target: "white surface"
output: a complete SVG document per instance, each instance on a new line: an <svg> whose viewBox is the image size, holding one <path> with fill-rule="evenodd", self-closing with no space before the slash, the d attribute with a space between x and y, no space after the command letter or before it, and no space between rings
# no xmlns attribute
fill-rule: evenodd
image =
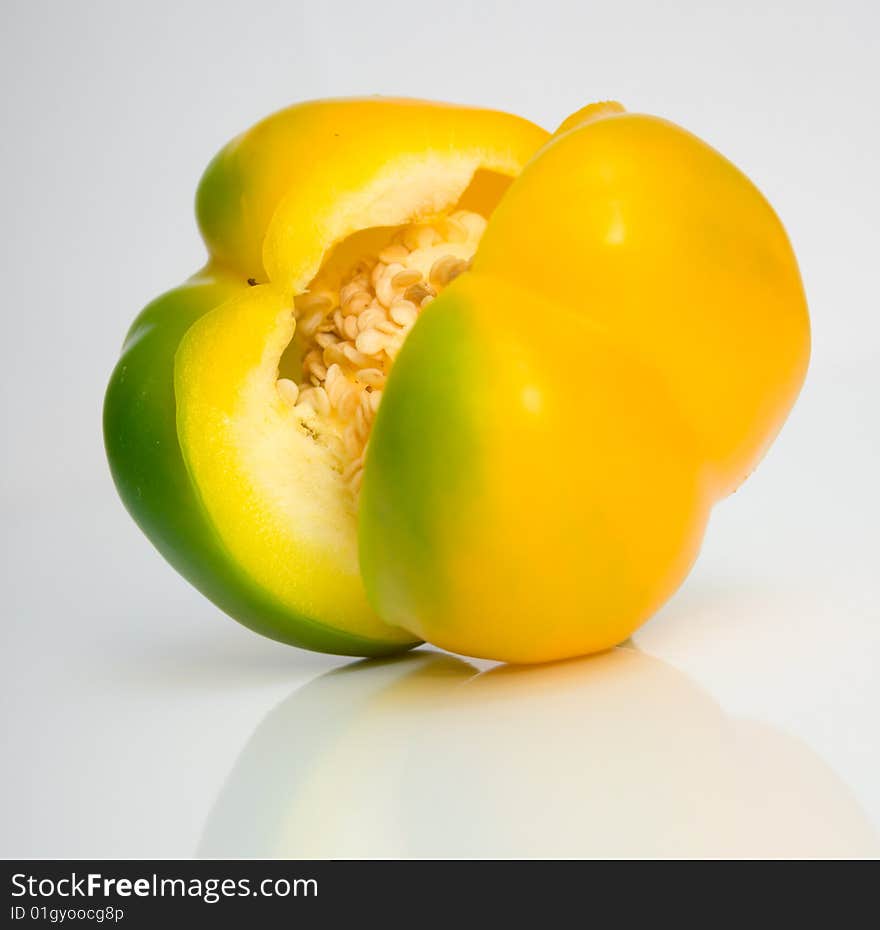
<svg viewBox="0 0 880 930"><path fill-rule="evenodd" d="M4 591L2 705L4 755L0 854L8 856L185 856L223 852L350 854L876 854L880 821L880 483L880 332L877 279L880 134L873 95L880 83L875 44L880 8L867 1L829 3L515 4L252 4L7 3L2 39L4 275L2 366L5 446L2 497ZM588 100L609 97L675 119L716 145L752 175L785 220L802 265L814 322L814 358L806 390L776 445L753 479L714 514L701 560L680 594L635 637L639 650L542 671L489 676L465 684L463 667L421 660L308 682L345 662L265 642L225 619L160 560L117 503L102 457L99 404L123 334L140 305L187 275L202 259L190 207L198 174L218 146L262 115L297 98L368 92L401 93L511 108L550 127Z"/></svg>

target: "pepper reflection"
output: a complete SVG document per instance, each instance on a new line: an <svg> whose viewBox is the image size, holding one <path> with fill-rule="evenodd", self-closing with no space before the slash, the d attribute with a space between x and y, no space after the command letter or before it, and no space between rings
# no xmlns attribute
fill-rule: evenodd
<svg viewBox="0 0 880 930"><path fill-rule="evenodd" d="M198 854L205 856L306 857L400 857L865 856L878 854L877 837L843 784L805 744L761 724L728 718L711 698L673 667L630 648L619 648L596 657L539 667L500 666L484 673L451 656L422 651L396 660L358 662L318 678L289 697L265 718L243 750L209 818Z"/></svg>

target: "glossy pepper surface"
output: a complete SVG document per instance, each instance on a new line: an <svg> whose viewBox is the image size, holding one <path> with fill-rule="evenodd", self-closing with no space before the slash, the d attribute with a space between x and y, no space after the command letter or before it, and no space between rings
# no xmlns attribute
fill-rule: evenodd
<svg viewBox="0 0 880 930"><path fill-rule="evenodd" d="M747 477L780 427L798 392L809 360L809 324L797 266L783 227L765 199L742 173L706 144L671 123L603 103L570 116L553 137L526 121L506 114L415 101L371 99L302 104L271 117L231 143L211 163L200 185L196 213L211 256L206 270L146 308L133 326L107 393L104 433L114 479L129 510L167 559L225 611L263 634L312 649L373 656L408 648L423 639L460 653L519 662L543 661L603 649L627 638L679 586L697 553L710 507Z"/></svg>

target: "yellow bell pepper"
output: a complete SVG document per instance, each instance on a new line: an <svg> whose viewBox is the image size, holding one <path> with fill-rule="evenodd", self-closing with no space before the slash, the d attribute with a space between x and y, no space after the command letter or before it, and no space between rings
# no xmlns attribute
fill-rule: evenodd
<svg viewBox="0 0 880 930"><path fill-rule="evenodd" d="M528 122L506 114L413 101L372 99L301 104L266 120L226 147L210 165L200 185L196 211L212 260L201 276L150 306L135 325L108 391L104 428L111 466L125 503L166 557L227 612L273 638L326 651L371 655L408 648L423 639L465 654L522 662L542 661L603 649L623 640L677 588L696 555L711 504L742 482L780 427L803 381L809 353L809 326L797 266L780 221L752 183L714 150L674 125L603 103L569 117L552 138Z"/></svg>

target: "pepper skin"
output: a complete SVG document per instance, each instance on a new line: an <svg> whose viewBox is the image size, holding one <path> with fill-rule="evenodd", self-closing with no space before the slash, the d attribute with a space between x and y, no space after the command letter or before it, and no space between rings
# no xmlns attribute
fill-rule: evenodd
<svg viewBox="0 0 880 930"><path fill-rule="evenodd" d="M370 439L361 507L361 562L369 595L382 616L453 652L514 662L546 661L606 649L628 638L680 585L697 553L711 504L740 485L775 436L803 383L809 356L809 322L797 265L783 227L763 196L733 165L697 138L666 121L605 106L572 116L511 186L493 215L468 274L460 277L425 311L398 358Z"/></svg>
<svg viewBox="0 0 880 930"><path fill-rule="evenodd" d="M127 508L166 558L226 612L257 631L285 642L340 654L379 655L409 648L424 639L463 654L516 662L539 662L605 649L625 639L673 593L695 559L712 504L739 486L772 440L799 392L809 357L809 324L796 261L778 217L748 179L714 150L675 125L604 103L573 114L552 137L528 122L505 114L415 101L371 99L305 103L271 117L231 143L211 163L199 187L196 214L211 256L206 270L146 308L133 326L107 391L104 433L113 476ZM362 253L382 254L389 235L406 224L440 224L450 248L475 214L489 219L471 266L422 308L389 372L373 370L368 349L350 354L383 397L366 448L360 499L345 492L331 420L310 419L284 401L279 373L315 393L290 351L307 328L293 301L319 293L318 282L349 280L341 273ZM310 383L324 391L328 344L343 345L330 332Z"/></svg>

